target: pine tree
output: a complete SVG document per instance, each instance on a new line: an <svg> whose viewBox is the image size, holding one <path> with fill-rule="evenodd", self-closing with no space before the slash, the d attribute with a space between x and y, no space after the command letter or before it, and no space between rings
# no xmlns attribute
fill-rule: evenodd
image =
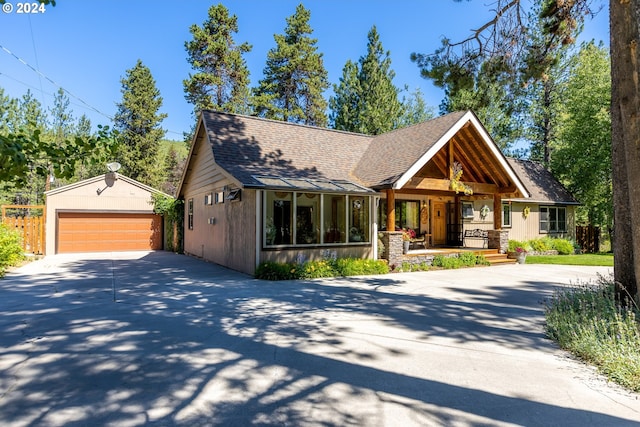
<svg viewBox="0 0 640 427"><path fill-rule="evenodd" d="M360 68L359 81L361 90L360 109L360 132L375 135L387 132L398 127L403 111L402 106L398 98L399 91L392 81L395 76L395 72L391 68L390 52L384 50L376 28L374 25L368 34L367 54L359 59Z"/></svg>
<svg viewBox="0 0 640 427"><path fill-rule="evenodd" d="M335 94L330 101L332 111L331 115L334 128L349 131L375 135L390 131L402 125L404 108L398 97L399 89L392 84L395 73L391 68L390 52L384 50L375 25L368 33L367 53L359 59L358 65L354 64L349 60L343 69L343 74L339 85L334 85Z"/></svg>
<svg viewBox="0 0 640 427"><path fill-rule="evenodd" d="M327 103L322 94L329 86L327 72L324 66L321 54L316 47L317 39L309 37L313 31L309 23L310 11L300 4L293 15L286 20L285 34L275 35L276 47L269 51L263 79L259 82L259 87L255 90L254 105L257 114L267 118L323 127L327 125L326 107Z"/></svg>
<svg viewBox="0 0 640 427"><path fill-rule="evenodd" d="M119 151L119 159L123 165L122 173L132 178L151 186L157 185L160 179L156 159L160 141L164 136L165 132L160 125L166 114L158 113L162 103L162 98L150 71L139 59L135 66L126 72L126 77L121 80L122 88L122 101L117 105L118 110L114 118L115 127L121 134L121 145Z"/></svg>
<svg viewBox="0 0 640 427"><path fill-rule="evenodd" d="M183 81L185 97L194 107L194 115L196 119L202 109L210 109L224 112L249 114L249 72L243 55L251 51L251 45L246 42L238 45L234 42L233 35L238 32L237 16L229 14L228 8L221 4L209 7L208 18L201 27L194 24L190 29L193 39L185 43L189 63L196 72Z"/></svg>
<svg viewBox="0 0 640 427"><path fill-rule="evenodd" d="M343 73L338 85L334 84L334 95L329 99L330 113L330 120L332 128L347 131L355 131L359 129L358 120L358 109L360 97L360 89L358 77L358 65L348 59L343 69Z"/></svg>
<svg viewBox="0 0 640 427"><path fill-rule="evenodd" d="M70 102L68 97L62 88L59 88L54 97L54 105L49 110L51 121L51 130L54 142L54 143L59 144L64 140L70 137L74 132L74 122L73 113L69 106Z"/></svg>

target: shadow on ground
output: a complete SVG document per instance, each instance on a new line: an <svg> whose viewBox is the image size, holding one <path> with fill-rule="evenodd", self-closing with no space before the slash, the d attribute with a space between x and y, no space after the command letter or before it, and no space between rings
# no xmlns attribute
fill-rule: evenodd
<svg viewBox="0 0 640 427"><path fill-rule="evenodd" d="M507 396L438 381L411 367L400 366L414 356L404 342L493 343L514 351L554 346L541 334L541 293L551 292L551 285L531 282L516 289L496 286L454 300L406 291L402 274L327 281L264 282L184 256L155 252L138 259L92 259L53 266L36 276L19 269L0 283L0 424L16 426L57 425L309 425L332 426L383 424L389 403L397 412L414 414L417 425L495 425L501 423L527 424L535 414L544 414L539 425L549 425L543 420L562 420L562 425L629 425L627 419L533 401L524 397Z"/></svg>

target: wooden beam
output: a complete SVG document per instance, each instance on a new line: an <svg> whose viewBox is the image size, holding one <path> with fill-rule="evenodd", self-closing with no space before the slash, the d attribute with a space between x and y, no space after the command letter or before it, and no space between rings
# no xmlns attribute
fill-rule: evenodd
<svg viewBox="0 0 640 427"><path fill-rule="evenodd" d="M494 196L493 202L494 208L494 229L497 230L501 230L502 228L502 207L501 196L499 193L495 193Z"/></svg>
<svg viewBox="0 0 640 427"><path fill-rule="evenodd" d="M387 189L386 192L387 213L386 226L386 231L395 231L395 190L391 189Z"/></svg>
<svg viewBox="0 0 640 427"><path fill-rule="evenodd" d="M448 191L451 191L450 186L450 181L441 179L429 178L421 178L421 179L411 180L412 187L423 190ZM478 183L462 181L462 183L468 185L473 190L474 194L493 194L503 191L494 184L490 184Z"/></svg>
<svg viewBox="0 0 640 427"><path fill-rule="evenodd" d="M454 176L453 168L454 160L454 146L453 139L451 139L448 143L448 156L449 176L449 180L452 180Z"/></svg>

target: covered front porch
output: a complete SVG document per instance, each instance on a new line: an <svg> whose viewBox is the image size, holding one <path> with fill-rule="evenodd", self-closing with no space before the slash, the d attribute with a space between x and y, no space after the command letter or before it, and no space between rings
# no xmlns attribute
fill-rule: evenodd
<svg viewBox="0 0 640 427"><path fill-rule="evenodd" d="M385 251L383 256L392 264L402 263L406 257L444 253L453 254L457 251L486 249L499 254L505 254L508 244L508 229L502 226L511 205L502 202L504 198L528 197L527 191L499 149L472 113L464 117L422 153L408 169L386 184L376 188L382 195L379 205L378 216ZM410 239L410 247L406 248L403 242Z"/></svg>

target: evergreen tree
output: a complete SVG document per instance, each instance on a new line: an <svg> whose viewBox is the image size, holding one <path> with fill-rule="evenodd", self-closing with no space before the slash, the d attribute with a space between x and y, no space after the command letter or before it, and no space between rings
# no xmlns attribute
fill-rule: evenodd
<svg viewBox="0 0 640 427"><path fill-rule="evenodd" d="M402 105L398 98L399 90L393 83L395 73L391 68L390 52L384 50L376 28L374 25L368 34L367 54L359 59L359 79L360 97L358 109L359 113L359 132L374 135L384 133L399 127L403 111Z"/></svg>
<svg viewBox="0 0 640 427"><path fill-rule="evenodd" d="M310 11L300 4L293 15L286 20L285 34L275 35L276 47L269 51L263 78L256 89L253 103L257 114L267 118L323 127L327 125L326 107L327 103L322 94L329 86L327 72L324 66L321 53L317 52L316 39L310 37L313 31L309 23Z"/></svg>
<svg viewBox="0 0 640 427"><path fill-rule="evenodd" d="M329 99L331 128L347 131L356 131L359 129L358 122L358 111L360 96L360 89L358 77L359 70L357 64L348 59L343 69L343 73L338 85L334 84L334 95Z"/></svg>
<svg viewBox="0 0 640 427"><path fill-rule="evenodd" d="M332 126L336 129L375 135L389 131L403 125L404 108L398 97L400 90L392 83L395 73L391 68L390 53L383 48L375 25L368 34L367 54L360 58L358 64L348 61L343 69L343 74L338 85L334 85L334 95L330 100Z"/></svg>
<svg viewBox="0 0 640 427"><path fill-rule="evenodd" d="M237 16L229 14L228 8L221 4L209 7L208 18L201 27L194 24L190 28L193 39L185 43L189 63L196 72L183 81L185 97L194 107L194 115L196 119L202 109L206 109L234 113L249 114L249 73L243 55L251 50L251 45L246 42L238 45L234 42L233 35L238 32Z"/></svg>
<svg viewBox="0 0 640 427"><path fill-rule="evenodd" d="M119 151L119 159L123 165L122 173L153 187L159 184L160 178L156 165L156 161L160 140L164 137L165 131L161 127L161 122L167 115L159 112L162 102L162 98L150 71L139 59L135 66L126 72L126 77L121 80L122 88L122 101L117 105L118 109L114 119L115 128L120 132L121 143Z"/></svg>
<svg viewBox="0 0 640 427"><path fill-rule="evenodd" d="M70 137L74 132L74 120L72 112L69 108L70 100L62 88L59 88L54 97L54 105L49 111L51 123L50 131L51 131L54 143L59 144L64 140Z"/></svg>
<svg viewBox="0 0 640 427"><path fill-rule="evenodd" d="M405 127L423 122L433 118L435 116L434 109L427 104L419 87L415 91L410 94L408 98L404 98L402 102L403 106L403 115L400 121L400 127Z"/></svg>

